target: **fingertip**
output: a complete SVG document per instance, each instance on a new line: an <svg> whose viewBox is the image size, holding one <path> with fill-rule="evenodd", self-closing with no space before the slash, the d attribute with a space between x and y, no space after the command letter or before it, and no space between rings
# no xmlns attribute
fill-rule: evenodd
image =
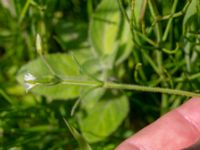
<svg viewBox="0 0 200 150"><path fill-rule="evenodd" d="M176 109L168 113L150 125L146 127L139 132L122 143L115 149L118 150L139 150L141 147L146 146L148 148L157 146L157 149L161 148L162 145L166 145L166 147L170 147L172 148L175 146L181 148L191 145L195 140L199 138L200 124L200 97L193 97L182 105ZM170 146L170 143L172 143L172 146Z"/></svg>

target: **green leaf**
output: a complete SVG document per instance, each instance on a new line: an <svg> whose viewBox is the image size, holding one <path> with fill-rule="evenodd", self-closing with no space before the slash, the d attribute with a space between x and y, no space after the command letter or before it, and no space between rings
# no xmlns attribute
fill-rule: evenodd
<svg viewBox="0 0 200 150"><path fill-rule="evenodd" d="M83 134L87 141L91 143L100 141L104 139L114 132L119 126L125 118L127 116L129 109L129 105L128 100L126 96L120 96L106 95L106 96L96 103L96 104L93 108L89 110L88 115L86 115L86 117L81 118L80 123L81 130Z"/></svg>
<svg viewBox="0 0 200 150"><path fill-rule="evenodd" d="M83 65L81 66L83 70L87 71L88 74L91 74L89 75L93 77L91 77L90 78L91 81L91 78L94 78L100 80L105 80L106 76L105 70L108 69L106 68L111 66L109 65L106 66L101 64L105 63L105 61L102 63L101 59L95 58L91 58L93 59L89 59L83 63Z"/></svg>
<svg viewBox="0 0 200 150"><path fill-rule="evenodd" d="M195 15L197 12L197 0L192 0L185 14L183 21L183 28L185 32L185 27L186 29L188 25L186 24L190 23L190 21L191 17Z"/></svg>
<svg viewBox="0 0 200 150"><path fill-rule="evenodd" d="M118 48L115 60L115 64L118 65L122 63L130 54L132 50L133 45L131 35L130 26L129 28L129 23L124 19L123 18L122 23L120 28L121 30L121 36L119 40L120 44Z"/></svg>
<svg viewBox="0 0 200 150"><path fill-rule="evenodd" d="M56 73L57 74L61 76L69 78L73 78L79 76L79 68L70 55L64 54L53 54L47 56L47 60L50 65ZM35 87L31 90L34 94L42 95L52 99L66 99L78 97L80 88L79 86L66 85L62 84L58 84L56 85L51 86L43 85L39 85ZM17 76L17 80L24 86L24 82L23 78L26 73L30 73L39 78L51 75L51 73L46 66L39 57L35 60L31 61L22 67L19 71Z"/></svg>
<svg viewBox="0 0 200 150"><path fill-rule="evenodd" d="M118 4L116 0L103 0L99 5L91 21L90 27L89 30L90 41L95 51L99 56L103 56L103 61L105 65L111 64L111 67L115 60L117 65L118 65L128 57L131 51L132 44L131 39L130 28L128 23L120 12ZM105 57L105 56L109 56L110 57Z"/></svg>
<svg viewBox="0 0 200 150"><path fill-rule="evenodd" d="M105 55L112 54L116 49L118 45L116 40L119 29L120 17L120 12L118 6L118 4L116 0L103 0L99 5L91 21L90 28L89 32L90 36L91 43L95 50L99 55Z"/></svg>
<svg viewBox="0 0 200 150"><path fill-rule="evenodd" d="M137 26L141 25L140 24L140 19L141 13L144 13L140 11L142 11L142 6L145 1L143 0L135 0L135 4L134 11L136 22Z"/></svg>
<svg viewBox="0 0 200 150"><path fill-rule="evenodd" d="M66 124L73 136L75 138L79 145L80 150L92 150L92 148L90 146L81 134L73 127L67 122L68 121L64 119L64 120Z"/></svg>
<svg viewBox="0 0 200 150"><path fill-rule="evenodd" d="M99 100L100 100L104 93L105 93L106 89L100 88L95 88L97 89L92 89L90 92L85 95L84 94L81 98L80 96L81 100L81 102L82 108L86 110L88 113L92 110L93 110L93 109L97 104ZM85 90L87 90L86 88Z"/></svg>

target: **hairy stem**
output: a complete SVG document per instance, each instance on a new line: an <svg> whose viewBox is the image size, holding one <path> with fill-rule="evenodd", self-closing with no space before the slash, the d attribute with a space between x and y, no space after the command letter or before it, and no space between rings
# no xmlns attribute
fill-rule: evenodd
<svg viewBox="0 0 200 150"><path fill-rule="evenodd" d="M77 81L70 80L72 81L65 80L67 81L62 81L61 84L65 84L74 85L82 86L99 87L109 89L118 89L131 90L145 92L162 93L167 94L171 94L183 96L192 97L200 97L200 94L188 91L179 90L175 89L171 89L158 87L150 87L139 85L129 84L125 84L110 82L102 82L80 81L75 80Z"/></svg>

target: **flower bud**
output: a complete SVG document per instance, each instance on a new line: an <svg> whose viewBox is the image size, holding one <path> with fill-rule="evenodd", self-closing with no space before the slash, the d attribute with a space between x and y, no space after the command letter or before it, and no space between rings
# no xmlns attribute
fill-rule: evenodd
<svg viewBox="0 0 200 150"><path fill-rule="evenodd" d="M41 37L37 32L36 39L36 50L39 55L42 55L42 42Z"/></svg>

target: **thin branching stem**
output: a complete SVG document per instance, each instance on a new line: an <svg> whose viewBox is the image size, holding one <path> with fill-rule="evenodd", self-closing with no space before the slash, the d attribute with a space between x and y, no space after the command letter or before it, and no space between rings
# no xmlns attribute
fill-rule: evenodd
<svg viewBox="0 0 200 150"><path fill-rule="evenodd" d="M169 18L168 22L163 35L162 40L165 41L167 39L169 31L170 31L171 26L173 19L173 17ZM171 14L174 14L175 13L178 2L178 0L174 0L174 2L172 8Z"/></svg>

